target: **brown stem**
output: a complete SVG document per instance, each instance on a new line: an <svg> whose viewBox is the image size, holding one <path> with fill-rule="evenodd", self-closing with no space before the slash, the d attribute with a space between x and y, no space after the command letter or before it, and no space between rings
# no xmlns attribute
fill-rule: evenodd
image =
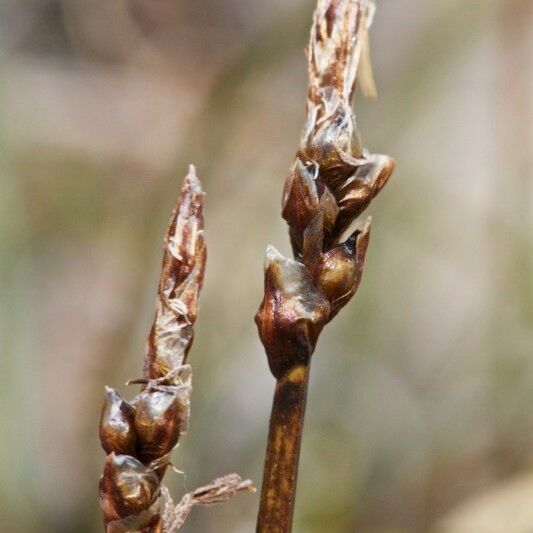
<svg viewBox="0 0 533 533"><path fill-rule="evenodd" d="M271 415L259 514L256 533L283 533L291 531L295 499L300 448L305 411L309 370L309 365L299 365L290 370L277 380Z"/></svg>

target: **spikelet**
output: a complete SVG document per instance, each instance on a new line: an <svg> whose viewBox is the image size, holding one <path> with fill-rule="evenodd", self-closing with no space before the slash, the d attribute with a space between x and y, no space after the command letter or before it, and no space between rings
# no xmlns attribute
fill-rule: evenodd
<svg viewBox="0 0 533 533"><path fill-rule="evenodd" d="M102 446L108 455L100 482L100 504L107 533L141 532L146 533L170 533L178 529L184 520L176 520L176 513L169 513L169 492L160 484L170 461L170 456L180 437L186 432L188 426L192 371L186 360L194 337L193 327L198 313L198 297L202 286L207 256L203 233L203 209L204 193L193 166L191 166L169 224L164 246L164 255L154 320L147 342L143 378L129 383L142 385L143 389L130 404L122 398L116 390L106 387L106 395L100 422L100 437ZM231 478L235 482L225 492L229 497L238 491L254 489L250 481L243 481L234 473ZM161 491L166 495L165 504L161 506ZM196 498L194 505L205 503L201 498Z"/></svg>
<svg viewBox="0 0 533 533"><path fill-rule="evenodd" d="M100 485L100 502L107 531L163 531L159 502L161 480L170 461L170 454L187 427L191 389L191 372L186 360L193 338L193 326L198 312L198 297L203 282L206 260L206 250L203 234L203 209L204 193L192 165L170 221L165 241L163 263L154 321L147 343L143 379L131 382L143 385L144 390L129 404L113 389L106 387L106 396L100 423L100 435L102 446L108 455Z"/></svg>
<svg viewBox="0 0 533 533"><path fill-rule="evenodd" d="M357 79L362 75L365 93L375 93L368 55L368 30L373 18L374 6L369 0L319 0L314 15L308 52L309 82L307 97L307 119L301 136L300 147L285 184L282 203L282 215L288 225L295 260L284 258L268 248L265 265L265 297L256 316L260 337L266 349L271 369L277 378L298 364L308 361L315 348L319 332L355 294L361 280L370 233L370 218L354 224L387 182L394 168L394 162L389 156L372 154L361 147L352 107Z"/></svg>

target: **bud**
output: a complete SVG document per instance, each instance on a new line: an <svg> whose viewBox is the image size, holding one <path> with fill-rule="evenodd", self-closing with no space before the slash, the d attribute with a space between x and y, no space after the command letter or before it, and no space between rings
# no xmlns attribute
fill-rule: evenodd
<svg viewBox="0 0 533 533"><path fill-rule="evenodd" d="M127 455L118 455L111 453L106 460L103 476L100 481L100 503L106 522L117 520L142 511L149 508L154 502L158 494L159 480L156 474L136 459Z"/></svg>
<svg viewBox="0 0 533 533"><path fill-rule="evenodd" d="M298 364L307 364L315 348L318 336L328 319L330 308L329 303L322 293L314 286L311 276L303 264L284 257L273 247L268 246L265 265L265 297L255 318L258 328L260 337L267 354L271 371L275 377L279 378Z"/></svg>
<svg viewBox="0 0 533 533"><path fill-rule="evenodd" d="M394 168L395 164L394 160L385 155L373 155L369 157L368 162L358 167L353 175L348 179L344 183L338 190L337 195L340 199L338 203L340 210L336 223L335 234L338 235L342 234L349 226L368 206L373 199L381 190L387 182Z"/></svg>
<svg viewBox="0 0 533 533"><path fill-rule="evenodd" d="M317 278L317 284L331 303L331 313L329 319L330 321L352 297L358 289L362 276L365 258L370 236L370 219L368 219L363 228L354 232L348 240L322 255L320 268Z"/></svg>
<svg viewBox="0 0 533 533"><path fill-rule="evenodd" d="M175 390L147 390L140 394L136 408L135 419L135 430L137 437L137 449L138 455L142 462L147 464L169 453L176 445L188 418L188 404L183 401L183 391L178 391L176 386Z"/></svg>
<svg viewBox="0 0 533 533"><path fill-rule="evenodd" d="M289 225L292 245L296 258L301 252L303 244L303 234L306 228L319 212L319 198L315 180L318 174L318 166L312 162L305 162L297 158L294 164L290 175L285 183L282 206L282 215Z"/></svg>
<svg viewBox="0 0 533 533"><path fill-rule="evenodd" d="M108 454L112 452L118 454L133 455L135 450L135 435L133 423L135 411L133 407L122 398L116 390L106 386L105 392L106 392L104 405L102 411L100 423L100 436L102 447Z"/></svg>

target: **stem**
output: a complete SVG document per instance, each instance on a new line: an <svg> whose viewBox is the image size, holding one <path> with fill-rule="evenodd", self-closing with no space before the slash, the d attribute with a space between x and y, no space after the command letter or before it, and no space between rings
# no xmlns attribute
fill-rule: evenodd
<svg viewBox="0 0 533 533"><path fill-rule="evenodd" d="M305 411L309 370L309 365L302 365L292 368L277 380L271 415L259 514L256 533L282 533L291 532L295 499L298 468L301 441Z"/></svg>

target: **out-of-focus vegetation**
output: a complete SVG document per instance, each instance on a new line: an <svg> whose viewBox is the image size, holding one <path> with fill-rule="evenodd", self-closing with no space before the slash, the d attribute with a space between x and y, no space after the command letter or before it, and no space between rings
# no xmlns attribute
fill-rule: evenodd
<svg viewBox="0 0 533 533"><path fill-rule="evenodd" d="M206 220L210 254L195 347L190 355L196 374L190 431L176 454L176 464L187 476L168 475L175 496L232 470L260 482L273 382L252 319L262 296L262 256L268 242L289 253L279 209L282 182L294 153L302 123L306 68L303 52L314 1L168 0L5 0L0 7L0 428L0 530L32 533L101 531L96 491L104 455L99 448L97 429L104 384L117 384L139 375L145 338L151 319L165 226L188 162L195 161L208 193ZM393 155L399 163L393 180L372 209L374 227L364 280L356 299L322 335L314 361L301 468L295 532L437 533L525 533L532 530L533 386L533 195L531 170L533 5L529 0L380 0L372 35L373 60L381 97L376 103L357 100L358 120L366 146ZM251 532L259 499L242 497L224 507L196 511L185 531Z"/></svg>

